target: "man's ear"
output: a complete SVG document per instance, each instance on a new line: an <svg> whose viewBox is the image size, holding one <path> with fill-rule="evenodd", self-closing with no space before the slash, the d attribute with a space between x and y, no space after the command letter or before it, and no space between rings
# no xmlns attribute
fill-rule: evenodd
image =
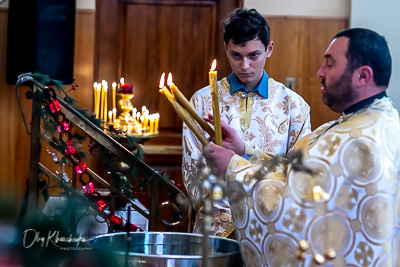
<svg viewBox="0 0 400 267"><path fill-rule="evenodd" d="M271 40L267 47L266 51L267 55L267 58L269 58L272 54L274 46L274 42L272 41Z"/></svg>
<svg viewBox="0 0 400 267"><path fill-rule="evenodd" d="M357 69L358 75L357 84L360 85L365 85L371 82L372 81L373 83L373 71L371 67L366 65L361 67Z"/></svg>

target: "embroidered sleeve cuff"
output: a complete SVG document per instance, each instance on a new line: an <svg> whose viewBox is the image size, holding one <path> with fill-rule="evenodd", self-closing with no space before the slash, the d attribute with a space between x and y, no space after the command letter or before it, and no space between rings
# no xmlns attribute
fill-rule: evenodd
<svg viewBox="0 0 400 267"><path fill-rule="evenodd" d="M225 175L226 181L231 180L235 180L235 176L237 172L237 169L243 166L250 165L250 162L240 156L235 154L231 159L228 165Z"/></svg>

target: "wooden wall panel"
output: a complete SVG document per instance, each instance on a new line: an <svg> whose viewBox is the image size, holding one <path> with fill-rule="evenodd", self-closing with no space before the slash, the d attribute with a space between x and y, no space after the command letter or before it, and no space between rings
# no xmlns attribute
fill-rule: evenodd
<svg viewBox="0 0 400 267"><path fill-rule="evenodd" d="M179 0L157 0L152 1L132 0L120 0L104 1L96 0L96 40L94 77L98 80L114 81L122 77L134 86L134 94L133 105L139 109L144 105L148 107L151 112L159 112L161 116L160 122L161 132L160 140L172 131L176 136L174 144L180 144L182 124L167 101L158 91L158 84L162 72L173 72L174 81L183 93L189 98L197 90L208 84L208 71L214 58L218 59L218 68L222 75L230 72L230 68L223 50L222 29L222 21L233 8L242 6L243 0L216 1L204 0L183 1Z"/></svg>
<svg viewBox="0 0 400 267"><path fill-rule="evenodd" d="M300 94L307 102L311 107L311 121L313 129L328 121L338 118L338 114L332 111L322 103L322 95L320 91L321 83L321 79L317 76L317 72L324 59L324 53L331 41L333 36L339 31L348 27L348 20L340 18L336 19L324 18L315 18L270 16L266 17L271 29L271 38L274 42L274 51L270 59L267 59L266 70L269 75L280 82L285 83L285 77L296 77L296 92Z"/></svg>
<svg viewBox="0 0 400 267"><path fill-rule="evenodd" d="M127 8L125 41L124 42L122 70L121 75L133 83L135 97L132 103L139 108L144 105L148 107L150 111L157 111L161 114L160 127L181 127L182 122L176 115L166 98L158 92L159 81L162 72L173 73L173 79L184 95L189 96L208 83L208 73L214 53L215 20L208 19L215 16L215 4L196 6L181 6L129 5ZM136 21L143 21L143 25L138 26Z"/></svg>
<svg viewBox="0 0 400 267"><path fill-rule="evenodd" d="M6 59L7 37L7 23L8 17L7 9L0 9L0 97L0 183L0 194L2 197L11 194L11 198L16 193L21 193L25 185L25 181L28 177L29 155L30 140L25 131L22 121L14 91L14 86L6 84ZM23 106L29 105L29 102L23 100ZM22 94L25 91L21 88Z"/></svg>

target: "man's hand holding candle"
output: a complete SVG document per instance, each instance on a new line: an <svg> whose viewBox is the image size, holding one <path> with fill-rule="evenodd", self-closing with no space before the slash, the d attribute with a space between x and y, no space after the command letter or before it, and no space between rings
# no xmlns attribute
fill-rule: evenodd
<svg viewBox="0 0 400 267"><path fill-rule="evenodd" d="M222 142L222 146L227 149L232 150L235 154L242 155L245 153L245 145L242 139L237 135L236 131L227 124L222 120L221 119ZM214 123L213 116L212 114L208 114L208 116L204 116L203 119L207 122L212 124ZM215 137L213 137L209 139L215 143Z"/></svg>

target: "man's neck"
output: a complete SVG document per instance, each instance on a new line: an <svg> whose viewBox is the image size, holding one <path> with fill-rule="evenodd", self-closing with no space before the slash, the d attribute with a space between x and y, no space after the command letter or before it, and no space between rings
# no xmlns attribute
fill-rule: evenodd
<svg viewBox="0 0 400 267"><path fill-rule="evenodd" d="M242 86L243 85L246 92L250 92L254 90L258 86L261 81L261 79L256 80L258 81L253 81L250 83L245 83L241 82Z"/></svg>
<svg viewBox="0 0 400 267"><path fill-rule="evenodd" d="M248 83L245 83L241 81L240 82L244 87L244 88L246 92L250 92L254 90L256 88L257 88L261 81L263 77L263 71L260 76L261 77L259 77Z"/></svg>
<svg viewBox="0 0 400 267"><path fill-rule="evenodd" d="M373 101L377 99L381 99L383 97L387 96L386 91L384 91L377 94L365 99L360 101L345 109L343 112L345 114L353 113L365 107L366 106L370 105Z"/></svg>

